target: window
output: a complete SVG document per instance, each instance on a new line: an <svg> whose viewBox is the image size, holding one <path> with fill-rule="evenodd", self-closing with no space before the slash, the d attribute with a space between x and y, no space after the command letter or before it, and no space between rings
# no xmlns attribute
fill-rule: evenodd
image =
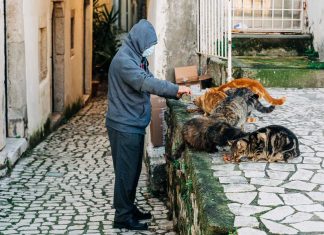
<svg viewBox="0 0 324 235"><path fill-rule="evenodd" d="M75 39L75 10L72 10L71 13L71 23L70 21L71 25L70 38L71 42L70 40L71 55L74 55Z"/></svg>
<svg viewBox="0 0 324 235"><path fill-rule="evenodd" d="M47 76L47 54L47 28L45 27L39 29L39 63L40 69L39 67L40 75L40 79L41 81L45 79Z"/></svg>

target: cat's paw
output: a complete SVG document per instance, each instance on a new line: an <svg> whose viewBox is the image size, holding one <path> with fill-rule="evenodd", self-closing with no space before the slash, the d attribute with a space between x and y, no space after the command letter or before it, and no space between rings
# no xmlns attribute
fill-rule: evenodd
<svg viewBox="0 0 324 235"><path fill-rule="evenodd" d="M223 157L224 162L232 162L233 160L231 155L229 154L224 154Z"/></svg>
<svg viewBox="0 0 324 235"><path fill-rule="evenodd" d="M248 123L253 123L257 121L257 118L252 117L248 117L246 121Z"/></svg>

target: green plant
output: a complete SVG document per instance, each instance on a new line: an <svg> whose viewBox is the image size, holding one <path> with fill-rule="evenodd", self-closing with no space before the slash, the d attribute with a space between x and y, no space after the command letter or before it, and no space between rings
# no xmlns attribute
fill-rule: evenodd
<svg viewBox="0 0 324 235"><path fill-rule="evenodd" d="M116 37L117 33L117 29L115 25L119 15L119 11L115 11L114 7L109 11L105 4L100 5L98 0L94 0L93 23L93 69L99 70L108 71L109 66L120 45L120 41Z"/></svg>

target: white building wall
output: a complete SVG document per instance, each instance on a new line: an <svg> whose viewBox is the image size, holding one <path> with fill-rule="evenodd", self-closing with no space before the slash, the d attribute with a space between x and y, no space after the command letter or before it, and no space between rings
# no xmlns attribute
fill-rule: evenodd
<svg viewBox="0 0 324 235"><path fill-rule="evenodd" d="M151 22L155 29L157 34L158 42L155 48L155 51L153 55L149 57L150 66L150 70L157 78L165 80L166 78L167 56L165 40L167 24L167 13L168 5L167 0L163 0L155 1L151 0L148 5L148 16L147 18L149 22Z"/></svg>
<svg viewBox="0 0 324 235"><path fill-rule="evenodd" d="M83 8L84 6L83 1L77 0L72 0L68 1L65 1L65 5L64 9L65 13L65 61L65 106L70 105L78 99L83 97L83 55L84 51L83 44L84 36L83 27L84 29L83 20L84 18L83 13ZM71 12L74 11L75 17L75 34L74 49L72 52L70 43L71 37Z"/></svg>
<svg viewBox="0 0 324 235"><path fill-rule="evenodd" d="M5 42L4 37L5 39L4 24L4 9L3 0L0 0L0 151L5 145L6 133L6 129L5 124L6 126L5 119L5 86L4 82L5 78L5 49L4 51L5 46Z"/></svg>
<svg viewBox="0 0 324 235"><path fill-rule="evenodd" d="M313 44L315 49L315 50L319 52L319 56L321 61L324 61L324 29L323 31L324 25L324 1L314 0L308 0L307 8L307 12L309 24L309 29L312 34L313 34L314 38Z"/></svg>
<svg viewBox="0 0 324 235"><path fill-rule="evenodd" d="M24 0L24 20L25 42L26 71L27 99L28 129L28 135L32 135L33 133L41 128L49 117L52 109L51 104L52 103L51 96L51 80L52 76L51 67L51 37L52 33L51 18L51 0ZM40 28L46 28L47 40L47 73L45 78L41 80L40 75L40 60L39 56L40 46Z"/></svg>

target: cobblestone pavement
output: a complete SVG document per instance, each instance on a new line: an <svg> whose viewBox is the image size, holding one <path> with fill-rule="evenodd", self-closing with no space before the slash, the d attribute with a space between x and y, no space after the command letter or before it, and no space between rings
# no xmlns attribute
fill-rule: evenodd
<svg viewBox="0 0 324 235"><path fill-rule="evenodd" d="M259 234L324 234L324 89L270 89L270 93L275 97L287 96L287 102L270 114L261 114L254 111L258 119L256 123L246 125L246 130L251 131L270 124L278 124L289 128L299 137L301 156L285 163L272 163L260 162L256 163L246 162L238 164L224 164L220 157L214 158L214 176L223 184L224 190L229 201L228 207L235 216L235 227L239 228L237 233L246 235Z"/></svg>
<svg viewBox="0 0 324 235"><path fill-rule="evenodd" d="M112 228L114 213L112 206L114 174L109 148L109 143L104 125L104 116L106 108L106 100L103 96L92 101L65 125L61 127L33 150L29 153L28 157L21 159L8 177L0 179L0 234L140 234L163 234L174 235L172 222L167 220L167 210L163 202L150 196L148 191L145 168L140 180L137 195L137 204L142 209L151 211L154 217L150 224L150 231L136 232Z"/></svg>

